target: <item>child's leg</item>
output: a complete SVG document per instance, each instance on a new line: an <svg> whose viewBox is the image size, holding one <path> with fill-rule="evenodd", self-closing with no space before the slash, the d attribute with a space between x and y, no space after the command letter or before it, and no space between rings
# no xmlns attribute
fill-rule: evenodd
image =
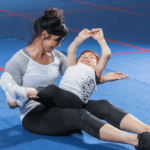
<svg viewBox="0 0 150 150"><path fill-rule="evenodd" d="M55 106L63 108L82 108L84 104L80 98L74 94L68 91L61 89L55 85L50 85L44 88L42 86L42 88L40 87L35 90L35 89L30 90L27 94L30 98L28 99L33 100L34 100L39 102L49 107ZM34 95L35 98L31 98L31 95ZM38 97L40 98L37 98Z"/></svg>
<svg viewBox="0 0 150 150"><path fill-rule="evenodd" d="M24 103L26 103L27 102L29 97L34 97L36 98L31 98L28 100L32 100L32 99L41 103L49 107L56 106L64 108L82 108L83 106L83 102L75 95L69 92L62 89L61 89L55 85L50 85L44 88L45 87L34 89L36 88L28 88L21 86L17 85L17 83L13 80L12 76L7 73L5 76L6 80L5 81L2 77L1 80L1 85L10 95L16 99L17 104L22 107ZM9 82L6 81L8 80Z"/></svg>
<svg viewBox="0 0 150 150"><path fill-rule="evenodd" d="M8 73L7 72L2 76L1 77L1 85L2 89L6 92L6 91L14 98L16 103L20 106L22 107L28 100L29 96L30 97L35 97L34 100L39 102L49 107L56 106L66 108L82 108L83 104L83 102L75 95L67 91L63 90L58 87L54 85L50 85L50 86L43 88L45 87L34 89L36 88L28 88L21 86L20 86L14 81L12 76ZM40 98L37 97L41 96L40 97ZM32 100L31 98L29 99Z"/></svg>

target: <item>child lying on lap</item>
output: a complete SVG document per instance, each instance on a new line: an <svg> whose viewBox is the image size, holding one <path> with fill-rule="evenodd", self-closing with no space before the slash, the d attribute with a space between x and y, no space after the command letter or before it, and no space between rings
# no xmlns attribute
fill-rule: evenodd
<svg viewBox="0 0 150 150"><path fill-rule="evenodd" d="M13 83L16 82L12 79L12 82L6 83L8 82L3 82L2 86L2 88L7 88L7 90L11 95L12 97L16 97L16 95L18 95L20 100L18 105L23 106L23 104L27 101L34 100L39 102L50 107L55 106L67 108L82 108L84 104L87 104L90 97L93 92L95 92L99 83L102 82L101 76L104 70L111 55L111 52L104 38L103 32L101 28L97 28L99 29L93 29L90 31L87 29L82 30L72 43L70 45L68 48L67 69L60 82L59 87L55 85L50 85L46 87L31 88L21 87L16 84ZM102 52L102 55L100 61L98 56L95 52L91 50L87 50L83 51L77 61L76 60L76 51L79 45L89 37L93 37L99 44L101 48ZM13 78L7 73L8 75L4 77L7 78ZM4 80L2 75L1 79L2 81L7 80ZM129 77L125 75L123 78ZM114 79L120 79L118 78L120 77L116 78ZM20 103L21 100L22 103Z"/></svg>

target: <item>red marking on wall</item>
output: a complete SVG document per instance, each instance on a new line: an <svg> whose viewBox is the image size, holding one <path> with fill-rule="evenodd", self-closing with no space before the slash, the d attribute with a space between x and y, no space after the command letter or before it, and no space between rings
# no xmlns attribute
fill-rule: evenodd
<svg viewBox="0 0 150 150"><path fill-rule="evenodd" d="M13 35L0 30L0 33L7 35L11 37L16 38L23 41L28 42L30 42L26 40L19 37Z"/></svg>
<svg viewBox="0 0 150 150"><path fill-rule="evenodd" d="M68 28L68 30L73 31L79 33L80 31L70 28Z"/></svg>
<svg viewBox="0 0 150 150"><path fill-rule="evenodd" d="M19 16L27 19L34 20L36 19L29 17L25 15L23 15L16 13L12 12L2 9L0 9L1 13L2 12L8 13L15 16Z"/></svg>
<svg viewBox="0 0 150 150"><path fill-rule="evenodd" d="M118 44L119 44L130 47L138 49L144 51L150 51L150 50L149 50L142 48L131 45L124 43L113 40L106 38L105 39L105 40ZM79 33L80 31L74 29L68 28L69 30Z"/></svg>
<svg viewBox="0 0 150 150"><path fill-rule="evenodd" d="M99 9L87 9L77 10L73 10L63 11L63 13L76 12L82 12L89 11L93 11L106 10L103 8ZM26 13L24 14L20 14L20 16L24 16L33 15L42 15L45 13ZM15 15L11 14L9 15L0 15L0 17L12 17Z"/></svg>
<svg viewBox="0 0 150 150"><path fill-rule="evenodd" d="M62 12L65 13L74 12L78 12L93 11L106 10L106 8L103 8L99 9L89 9L75 10L70 10L66 11L68 10ZM146 5L135 6L131 6L117 7L110 7L116 9L116 8L121 9L126 9L135 8L139 7L137 8L142 7L149 7L150 5L150 4ZM26 16L27 17L29 15L41 15L45 14L42 12L40 13L30 13L20 14L20 16ZM149 15L145 14L138 13L136 12L132 12L130 11L131 14L140 15L141 16L150 17ZM0 15L0 17L11 17L15 16L12 14L10 15Z"/></svg>
<svg viewBox="0 0 150 150"><path fill-rule="evenodd" d="M117 41L106 38L104 38L108 41L109 41L119 44L127 46L138 49L144 51L149 51L149 50L134 46L124 43L123 43ZM21 17L32 20L35 20L35 18L28 17L24 15L22 15L5 10L1 9L0 10L1 11L12 14L13 15ZM89 3L76 0L74 0L72 1L84 3L85 4L96 5L97 7L97 4L93 4ZM68 29L72 31L77 32L79 33L80 31L74 29L68 28ZM113 8L109 7L98 5L98 7L101 6L99 7L109 8L107 9L111 9ZM117 10L119 10L118 8Z"/></svg>
<svg viewBox="0 0 150 150"><path fill-rule="evenodd" d="M132 14L137 15L148 17L150 17L150 16L146 14L147 15L144 14L133 12L125 10L124 10L117 8L110 7L96 4L86 2L77 0L72 0L75 2L82 3L83 4L90 5L103 8L107 10L113 10L123 12Z"/></svg>

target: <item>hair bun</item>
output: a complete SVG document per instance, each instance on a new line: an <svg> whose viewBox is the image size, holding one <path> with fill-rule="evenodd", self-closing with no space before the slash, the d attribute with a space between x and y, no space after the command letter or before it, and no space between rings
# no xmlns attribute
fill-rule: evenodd
<svg viewBox="0 0 150 150"><path fill-rule="evenodd" d="M62 12L64 12L60 9L51 8L47 9L44 11L44 16L48 18L57 19L62 18Z"/></svg>

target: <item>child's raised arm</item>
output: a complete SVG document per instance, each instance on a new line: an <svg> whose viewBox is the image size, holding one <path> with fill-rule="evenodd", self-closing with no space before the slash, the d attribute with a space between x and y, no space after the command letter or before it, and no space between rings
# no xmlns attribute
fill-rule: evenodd
<svg viewBox="0 0 150 150"><path fill-rule="evenodd" d="M78 35L73 42L69 45L68 50L67 57L68 55L67 60L67 68L71 66L76 65L76 51L78 47L83 41L92 36L91 32L87 29L83 29Z"/></svg>
<svg viewBox="0 0 150 150"><path fill-rule="evenodd" d="M102 77L101 76L104 70L111 55L111 52L104 38L103 32L101 28L97 28L99 29L93 29L91 30L92 34L92 36L96 41L97 39L97 41L101 47L102 53L102 55L95 69L96 70L96 74L98 77Z"/></svg>

